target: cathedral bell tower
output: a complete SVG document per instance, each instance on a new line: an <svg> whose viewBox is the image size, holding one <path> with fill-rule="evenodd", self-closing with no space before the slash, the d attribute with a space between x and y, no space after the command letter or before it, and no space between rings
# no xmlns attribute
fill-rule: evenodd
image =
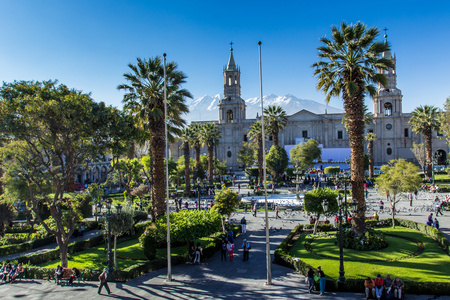
<svg viewBox="0 0 450 300"><path fill-rule="evenodd" d="M233 54L232 42L231 44L230 55L229 60L227 66L223 68L224 80L224 98L219 101L219 124L230 123L238 123L246 119L246 106L245 102L241 97L240 74L240 70L238 66L236 66Z"/></svg>
<svg viewBox="0 0 450 300"><path fill-rule="evenodd" d="M402 95L401 91L397 87L396 62L396 56L392 57L390 50L382 53L382 58L390 59L393 63L394 67L386 70L379 70L378 73L384 73L386 77L387 81L387 86L385 87L379 83L378 86L377 95L374 99L374 108L373 112L375 117L381 117L400 116L402 113ZM385 43L387 43L387 34L385 34Z"/></svg>

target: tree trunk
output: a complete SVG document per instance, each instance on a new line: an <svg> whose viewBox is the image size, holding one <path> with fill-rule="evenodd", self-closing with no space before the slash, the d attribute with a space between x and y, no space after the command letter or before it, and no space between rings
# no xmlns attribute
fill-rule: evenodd
<svg viewBox="0 0 450 300"><path fill-rule="evenodd" d="M151 129L150 133L152 137L150 141L150 147L152 155L151 166L152 166L151 171L153 184L152 185L152 220L154 221L164 215L165 211L165 171L164 162L165 140L165 127L164 120L159 122L155 122L151 125Z"/></svg>
<svg viewBox="0 0 450 300"><path fill-rule="evenodd" d="M357 203L357 210L354 212L354 216L352 222L354 232L358 235L364 234L366 230L365 223L365 215L366 207L364 193L364 161L363 157L364 149L364 109L364 94L365 86L360 74L356 69L351 75L352 79L358 84L358 92L350 97L343 87L344 108L348 122L348 128L349 142L351 150L351 174L352 196ZM345 83L350 80L350 75L348 70L343 75Z"/></svg>
<svg viewBox="0 0 450 300"><path fill-rule="evenodd" d="M57 243L59 247L60 251L61 266L65 268L69 267L68 266L68 247L70 239L63 240L63 239L60 233L59 232L56 236Z"/></svg>
<svg viewBox="0 0 450 300"><path fill-rule="evenodd" d="M262 139L258 139L258 158L257 156L258 162L258 166L259 180L259 184L262 184L263 182L263 167L264 151L262 147Z"/></svg>
<svg viewBox="0 0 450 300"><path fill-rule="evenodd" d="M134 159L136 156L135 146L135 142L133 141L131 141L129 147L127 151L127 158L130 159Z"/></svg>
<svg viewBox="0 0 450 300"><path fill-rule="evenodd" d="M320 215L321 214L317 214L316 216L316 220L314 224L313 234L316 234L317 230L317 227L319 223Z"/></svg>
<svg viewBox="0 0 450 300"><path fill-rule="evenodd" d="M423 131L425 147L426 149L426 165L427 167L426 174L429 180L430 179L431 179L433 171L432 168L432 162L431 162L433 158L432 157L432 133L431 129L427 129Z"/></svg>
<svg viewBox="0 0 450 300"><path fill-rule="evenodd" d="M374 174L374 169L373 152L373 141L371 140L370 139L368 143L368 147L369 165L369 177L372 181Z"/></svg>
<svg viewBox="0 0 450 300"><path fill-rule="evenodd" d="M211 145L207 147L208 153L208 161L209 171L208 169L209 175L209 185L213 185L214 172L213 171L214 164L213 163L213 149L214 151L213 145Z"/></svg>
<svg viewBox="0 0 450 300"><path fill-rule="evenodd" d="M189 143L185 141L183 150L184 150L185 170L185 196L189 196L190 192L190 155L189 148L190 150Z"/></svg>
<svg viewBox="0 0 450 300"><path fill-rule="evenodd" d="M280 145L279 144L279 138L278 133L279 135L279 131L278 129L274 131L272 137L273 141L273 145L276 146Z"/></svg>
<svg viewBox="0 0 450 300"><path fill-rule="evenodd" d="M196 166L197 171L196 172L194 180L195 180L199 177L200 163L200 145L195 145L194 148L195 152Z"/></svg>
<svg viewBox="0 0 450 300"><path fill-rule="evenodd" d="M396 204L395 199L395 195L392 195L390 199L391 203L391 208L392 226L394 230L395 228L395 202ZM393 200L393 201L391 200L392 198Z"/></svg>

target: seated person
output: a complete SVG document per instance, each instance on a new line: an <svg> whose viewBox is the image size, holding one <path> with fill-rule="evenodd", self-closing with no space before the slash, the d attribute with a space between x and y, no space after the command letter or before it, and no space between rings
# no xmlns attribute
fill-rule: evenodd
<svg viewBox="0 0 450 300"><path fill-rule="evenodd" d="M21 273L23 273L24 269L22 265L20 264L22 263L19 263L14 274L12 276L10 280L11 282L15 281L16 278L20 276Z"/></svg>
<svg viewBox="0 0 450 300"><path fill-rule="evenodd" d="M373 297L375 298L375 284L374 280L373 280L369 277L368 276L364 283L365 287L366 300L367 298L368 300L370 291L371 291Z"/></svg>
<svg viewBox="0 0 450 300"><path fill-rule="evenodd" d="M0 269L0 280L1 280L3 279L5 275L4 272L6 268L7 264L5 262Z"/></svg>
<svg viewBox="0 0 450 300"><path fill-rule="evenodd" d="M64 272L64 268L62 266L58 265L57 266L55 270L55 276L57 283L61 280L61 276L62 276Z"/></svg>
<svg viewBox="0 0 450 300"><path fill-rule="evenodd" d="M391 275L387 274L385 279L384 280L384 285L386 292L386 294L390 294L391 292L393 281L390 277L390 276Z"/></svg>
<svg viewBox="0 0 450 300"><path fill-rule="evenodd" d="M72 274L70 276L69 281L69 285L73 285L73 281L77 279L81 274L79 270L76 268L72 268Z"/></svg>
<svg viewBox="0 0 450 300"><path fill-rule="evenodd" d="M13 277L16 272L17 269L15 265L13 265L9 273L8 274L9 282L12 282L13 281Z"/></svg>
<svg viewBox="0 0 450 300"><path fill-rule="evenodd" d="M11 270L11 268L12 268L10 263L9 262L6 266L5 268L4 266L3 273L3 280L6 282L8 282L8 276Z"/></svg>
<svg viewBox="0 0 450 300"><path fill-rule="evenodd" d="M375 290L377 299L380 300L382 296L384 287L384 281L380 274L378 274L376 279L374 280L375 284Z"/></svg>
<svg viewBox="0 0 450 300"><path fill-rule="evenodd" d="M395 298L400 299L402 299L402 296L404 287L404 283L400 278L396 278L393 283L392 286L394 290L394 294Z"/></svg>

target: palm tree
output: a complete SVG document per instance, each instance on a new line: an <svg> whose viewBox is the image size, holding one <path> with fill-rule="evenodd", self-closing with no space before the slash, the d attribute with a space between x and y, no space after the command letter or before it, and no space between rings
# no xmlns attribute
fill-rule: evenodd
<svg viewBox="0 0 450 300"><path fill-rule="evenodd" d="M181 88L181 84L185 83L186 75L182 72L177 70L177 64L173 62L169 62L166 67L166 76L167 110L168 119L165 121L164 94L164 67L160 57L147 59L149 60L137 58L137 65L129 64L128 67L132 70L128 73L124 73L124 77L128 84L120 84L117 89L126 91L123 99L124 105L124 109L128 110L138 118L140 126L148 132L150 136L150 145L149 150L151 154L151 165L150 170L153 182L151 191L152 203L152 219L155 220L164 214L165 206L165 181L164 172L165 132L165 122L167 122L169 140L175 140L173 135L179 135L181 128L186 122L182 119L182 114L188 112L188 108L185 102L185 97L192 98L192 95L186 90Z"/></svg>
<svg viewBox="0 0 450 300"><path fill-rule="evenodd" d="M189 196L190 190L190 146L192 142L196 139L196 137L194 133L191 129L190 127L187 127L182 130L180 135L179 140L182 141L182 146L181 144L180 149L183 149L184 154L185 172L185 194Z"/></svg>
<svg viewBox="0 0 450 300"><path fill-rule="evenodd" d="M373 152L373 141L377 140L377 138L375 134L371 132L370 132L366 134L365 138L368 142L367 149L368 147L369 165L369 178L372 179L373 179L374 171Z"/></svg>
<svg viewBox="0 0 450 300"><path fill-rule="evenodd" d="M199 137L202 129L203 125L199 123L194 123L190 125L190 128L193 133L195 137L191 144L195 151L196 169L195 179L199 177L200 163L200 158L201 142Z"/></svg>
<svg viewBox="0 0 450 300"><path fill-rule="evenodd" d="M264 152L262 148L262 125L261 121L256 121L258 122L253 123L250 128L248 134L249 139L256 142L258 151L257 156L258 165L259 177L259 183L262 184L263 180L263 166Z"/></svg>
<svg viewBox="0 0 450 300"><path fill-rule="evenodd" d="M433 130L439 131L440 129L439 115L440 115L438 108L434 106L426 105L417 107L412 113L409 123L411 124L411 129L417 133L417 134L421 133L423 135L426 152L426 165L427 177L430 178L432 177L432 167L431 163L432 157L432 134Z"/></svg>
<svg viewBox="0 0 450 300"><path fill-rule="evenodd" d="M207 123L203 125L199 135L202 145L207 147L208 157L208 166L209 184L212 185L213 183L213 173L214 165L213 160L214 156L213 153L214 147L218 144L221 137L221 133L217 125L213 123Z"/></svg>
<svg viewBox="0 0 450 300"><path fill-rule="evenodd" d="M268 134L272 136L273 141L273 145L278 146L279 144L279 136L278 138L279 131L286 127L287 123L287 116L285 111L279 106L268 106L264 111L264 116L267 121L267 130Z"/></svg>
<svg viewBox="0 0 450 300"><path fill-rule="evenodd" d="M316 69L314 73L318 78L317 89L323 91L326 95L326 103L328 104L332 96L342 95L345 113L348 120L348 132L351 151L351 170L352 192L353 198L358 204L353 221L353 229L357 235L365 233L365 213L366 209L364 195L364 162L363 158L364 148L363 141L364 127L364 100L365 94L376 95L376 88L371 84L379 82L385 87L387 80L383 72L376 73L375 69L384 70L394 66L391 60L381 57L382 52L390 50L389 45L385 42L376 42L375 39L380 32L375 26L368 29L366 25L359 23L348 25L342 21L340 29L332 25L332 39L324 37L320 39L324 45L318 48L320 61L311 66Z"/></svg>
<svg viewBox="0 0 450 300"><path fill-rule="evenodd" d="M364 105L364 110L363 115L364 113L363 121L365 125L371 125L373 122L373 115L369 110L368 106L366 105ZM347 119L346 114L344 114L342 119L342 123L343 123L347 131L348 131L348 123Z"/></svg>

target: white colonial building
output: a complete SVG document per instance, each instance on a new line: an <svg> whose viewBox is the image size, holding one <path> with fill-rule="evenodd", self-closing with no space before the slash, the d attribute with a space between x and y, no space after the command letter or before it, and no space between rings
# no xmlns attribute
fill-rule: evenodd
<svg viewBox="0 0 450 300"><path fill-rule="evenodd" d="M397 76L395 68L396 58L392 56L390 52L384 52L383 56L394 61L394 68L384 71L389 83L385 87L378 85L378 94L373 100L373 124L366 126L366 132L374 132L378 139L374 143L374 159L375 165L382 165L392 159L403 158L413 162L418 163L411 150L413 143L423 143L423 137L411 131L409 121L411 114L402 112L402 93L397 87ZM216 148L215 154L219 160L226 160L228 170L237 171L243 171L243 166L237 162L238 151L244 141L247 141L247 134L250 127L257 119L246 119L246 103L241 97L240 70L235 62L232 48L227 66L223 68L224 82L224 96L219 103L219 114L217 123L221 131L222 137L219 144ZM324 165L333 165L333 162L343 161L350 152L347 133L342 121L343 113L327 114L317 114L304 109L300 111L287 111L288 119L287 127L279 132L279 144L287 150L295 146L299 140L312 138L316 140L323 146L322 161ZM440 138L434 131L433 152L440 154L439 165L445 165L449 148L445 140ZM172 145L171 154L177 158L183 154L177 145ZM266 148L270 149L272 143L269 139L266 144Z"/></svg>

